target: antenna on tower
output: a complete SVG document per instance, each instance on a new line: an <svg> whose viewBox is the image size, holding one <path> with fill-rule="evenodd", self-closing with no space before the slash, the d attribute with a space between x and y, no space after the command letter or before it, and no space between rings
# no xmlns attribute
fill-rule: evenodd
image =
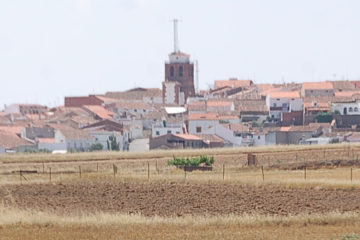
<svg viewBox="0 0 360 240"><path fill-rule="evenodd" d="M174 24L174 51L175 53L179 51L178 40L178 19L175 19L173 20Z"/></svg>

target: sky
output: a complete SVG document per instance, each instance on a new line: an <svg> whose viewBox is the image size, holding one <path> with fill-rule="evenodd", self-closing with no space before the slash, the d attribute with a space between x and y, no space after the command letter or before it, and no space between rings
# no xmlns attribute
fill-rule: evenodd
<svg viewBox="0 0 360 240"><path fill-rule="evenodd" d="M193 61L198 60L200 89L207 89L217 80L230 78L251 79L256 83L271 83L317 81L350 79L360 81L360 1L354 0L171 0L0 0L0 110L5 104L20 103L37 103L51 106L64 105L64 96L79 96L91 94L103 94L108 91L121 91L137 87L160 87L164 77L164 64L173 48L173 25L171 20L175 18L179 19L179 42L180 50L191 55Z"/></svg>

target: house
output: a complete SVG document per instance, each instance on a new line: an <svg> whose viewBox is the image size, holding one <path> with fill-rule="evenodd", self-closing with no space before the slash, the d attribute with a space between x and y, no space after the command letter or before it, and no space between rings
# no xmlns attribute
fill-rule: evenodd
<svg viewBox="0 0 360 240"><path fill-rule="evenodd" d="M55 151L66 151L67 147L65 142L56 142L55 136L52 138L39 138L35 139L35 140L37 147L38 150L47 150L52 152Z"/></svg>
<svg viewBox="0 0 360 240"><path fill-rule="evenodd" d="M267 94L266 100L266 104L269 110L269 114L272 120L279 122L290 119L291 122L297 124L302 124L302 115L303 107L302 100L299 93L300 92L293 91L289 92L271 92ZM286 116L284 119L284 115Z"/></svg>
<svg viewBox="0 0 360 240"><path fill-rule="evenodd" d="M24 115L29 114L42 114L47 112L47 107L42 105L36 104L11 104L13 105L5 106L5 110L4 110L6 115L11 114L20 114Z"/></svg>
<svg viewBox="0 0 360 240"><path fill-rule="evenodd" d="M331 104L331 112L342 115L360 115L359 108L360 110L360 99L355 98L351 97L351 98L344 99L340 101L338 100L336 101L335 99Z"/></svg>
<svg viewBox="0 0 360 240"><path fill-rule="evenodd" d="M29 150L34 151L32 150L36 150L36 146L33 141L27 140L20 137L20 136L13 132L9 131L4 131L0 130L0 151L3 153L7 153L7 152L11 153L16 152L24 152Z"/></svg>
<svg viewBox="0 0 360 240"><path fill-rule="evenodd" d="M71 97L65 97L65 107L74 107L93 106L102 106L106 104L109 104L118 100L116 99L98 95L88 95L90 96Z"/></svg>
<svg viewBox="0 0 360 240"><path fill-rule="evenodd" d="M151 137L149 142L150 150L155 149L178 149L197 148L202 148L205 146L203 141L201 137L191 134L167 134L161 136L155 137Z"/></svg>
<svg viewBox="0 0 360 240"><path fill-rule="evenodd" d="M55 130L55 142L57 143L61 143L65 144L67 150L70 151L85 151L89 149L92 144L96 142L96 141L95 137L91 136L88 131L81 130L72 128L68 126L60 124L51 124L51 125Z"/></svg>
<svg viewBox="0 0 360 240"><path fill-rule="evenodd" d="M317 96L315 97L329 96L333 96L334 94L334 87L332 82L304 82L302 85L301 92L301 96L304 97Z"/></svg>
<svg viewBox="0 0 360 240"><path fill-rule="evenodd" d="M204 147L209 148L215 148L228 147L232 146L231 144L222 138L218 136L215 134L202 134L198 135L195 135L203 139Z"/></svg>
<svg viewBox="0 0 360 240"><path fill-rule="evenodd" d="M36 127L32 126L32 127L24 127L21 133L21 137L29 139L34 140L37 138L46 138L50 139L54 138L54 129L48 126L41 127Z"/></svg>
<svg viewBox="0 0 360 240"><path fill-rule="evenodd" d="M184 134L184 124L182 123L176 123L170 124L172 123L167 123L165 119L163 122L159 123L153 124L152 129L152 137L163 136L161 135L172 134Z"/></svg>
<svg viewBox="0 0 360 240"><path fill-rule="evenodd" d="M239 112L240 118L241 118L241 122L248 122L252 121L261 122L266 119L269 115L269 110L267 106L265 101L261 99L243 99L235 101L235 111Z"/></svg>

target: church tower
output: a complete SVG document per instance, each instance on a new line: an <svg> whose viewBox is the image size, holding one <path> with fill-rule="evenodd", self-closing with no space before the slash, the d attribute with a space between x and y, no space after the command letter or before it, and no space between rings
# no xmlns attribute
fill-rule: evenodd
<svg viewBox="0 0 360 240"><path fill-rule="evenodd" d="M163 98L164 104L184 105L189 97L195 96L194 77L194 64L190 60L190 55L187 54L180 51L178 45L178 38L177 25L178 21L176 18L174 21L174 50L169 56L169 61L165 63L165 80L163 83Z"/></svg>

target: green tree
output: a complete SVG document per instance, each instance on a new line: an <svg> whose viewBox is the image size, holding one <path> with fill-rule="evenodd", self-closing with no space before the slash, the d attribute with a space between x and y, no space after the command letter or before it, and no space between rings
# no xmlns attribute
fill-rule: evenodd
<svg viewBox="0 0 360 240"><path fill-rule="evenodd" d="M107 145L109 150L114 151L119 151L120 149L120 144L121 143L117 142L117 140L115 136L111 136L108 138Z"/></svg>
<svg viewBox="0 0 360 240"><path fill-rule="evenodd" d="M103 150L103 144L99 143L94 143L90 146L89 151L93 152L91 151L99 151Z"/></svg>

